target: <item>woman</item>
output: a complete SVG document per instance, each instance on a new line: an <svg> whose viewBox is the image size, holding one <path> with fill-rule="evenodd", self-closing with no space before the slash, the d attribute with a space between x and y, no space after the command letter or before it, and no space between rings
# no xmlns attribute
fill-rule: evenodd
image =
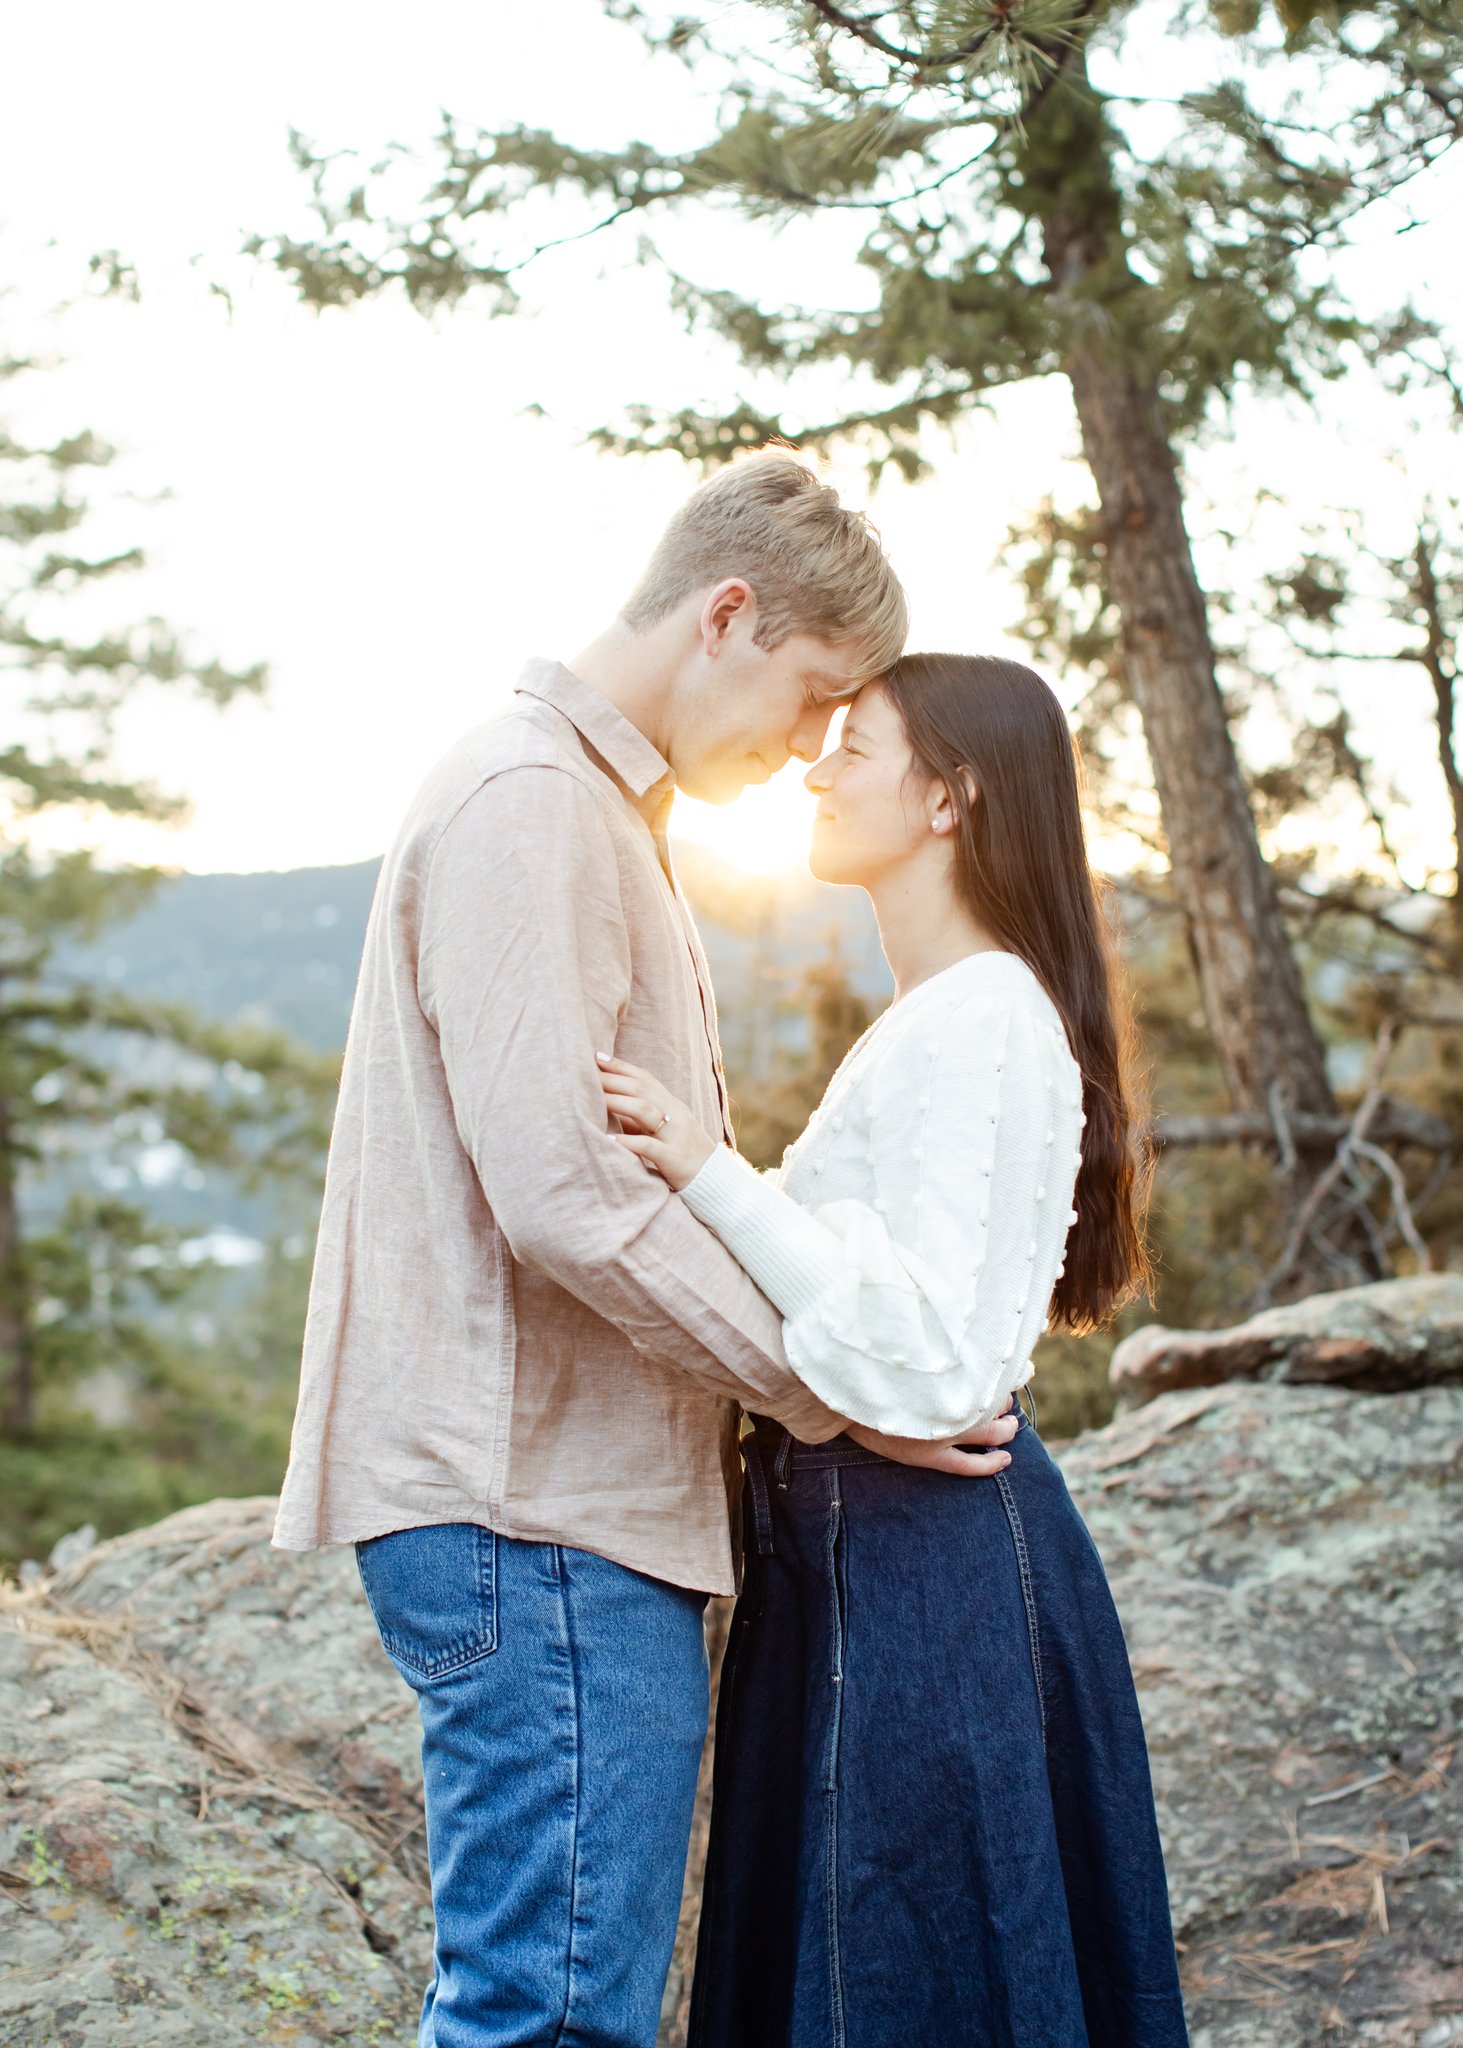
<svg viewBox="0 0 1463 2048"><path fill-rule="evenodd" d="M712 1827L691 2021L694 2048L1174 2048L1186 2039L1143 1733L1121 1632L1097 1553L1031 1421L1023 1414L989 1481L895 1465L847 1437L806 1447L764 1419L747 1442L748 1575L722 1671ZM871 1431L941 1440L998 1414L1027 1379L1043 1327L1090 1330L1146 1280L1139 1159L1101 913L1083 842L1074 751L1057 699L1019 664L958 656L913 656L853 700L838 748L806 777L819 800L810 859L815 875L868 890L897 987L894 1003L851 1050L779 1173L762 1176L707 1135L651 1075L604 1060L605 1095L627 1146L680 1193L784 1313L788 1359L831 1409Z"/></svg>

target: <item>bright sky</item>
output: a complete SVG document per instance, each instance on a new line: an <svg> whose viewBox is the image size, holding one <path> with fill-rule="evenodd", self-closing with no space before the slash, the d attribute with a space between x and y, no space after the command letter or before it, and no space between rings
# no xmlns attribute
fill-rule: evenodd
<svg viewBox="0 0 1463 2048"><path fill-rule="evenodd" d="M503 0L420 0L412 7L264 0L247 13L160 0L129 8L78 0L64 8L10 9L0 90L0 188L8 194L0 267L21 289L9 310L67 355L66 368L33 384L31 426L92 426L125 449L120 481L156 504L128 506L117 536L147 543L155 565L127 591L129 609L195 628L199 647L238 663L267 659L275 680L269 700L218 716L158 699L139 706L123 728L124 763L194 798L193 818L180 832L113 837L116 850L210 871L352 861L380 852L419 777L461 731L503 703L526 653L572 654L615 611L664 519L696 479L673 458L631 463L585 450L582 435L633 401L718 403L744 385L726 350L683 331L654 272L623 267L630 244L587 245L552 257L526 280L534 317L493 323L471 308L430 324L395 303L317 318L236 253L244 232L306 225L285 132L368 150L430 134L442 106L489 123L521 120L608 144L636 131L673 146L706 132L711 105L673 62L649 63L634 33L608 22L597 0L564 0L546 58L542 12ZM916 488L887 480L872 507L914 600L914 644L1007 651L1016 595L990 564L1004 530L1061 481L1075 441L1064 389L1031 384L933 450L940 474ZM850 303L856 219L774 235L703 217L657 233L686 271L768 297ZM810 807L795 771L723 812L681 801L675 828L756 869L801 858ZM1279 413L1265 446L1296 486L1354 501L1389 428ZM80 304L53 328L34 325L41 308L77 286L90 252L113 246L139 267L143 304ZM1398 242L1380 233L1358 262L1456 284L1455 241L1439 204L1434 222ZM853 456L836 476L858 500L864 480ZM1378 719L1379 745L1397 737L1395 704ZM234 291L232 312L208 287L216 278Z"/></svg>

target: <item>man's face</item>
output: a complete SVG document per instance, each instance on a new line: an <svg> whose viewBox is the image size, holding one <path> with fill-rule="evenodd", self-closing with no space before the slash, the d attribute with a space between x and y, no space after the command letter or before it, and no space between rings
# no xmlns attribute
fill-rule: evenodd
<svg viewBox="0 0 1463 2048"><path fill-rule="evenodd" d="M858 646L795 633L769 651L755 645L749 630L734 630L719 645L715 658L699 661L688 703L691 715L678 721L674 765L678 786L689 795L711 803L732 802L749 784L766 782L793 757L810 763L818 759L834 712L861 681Z"/></svg>

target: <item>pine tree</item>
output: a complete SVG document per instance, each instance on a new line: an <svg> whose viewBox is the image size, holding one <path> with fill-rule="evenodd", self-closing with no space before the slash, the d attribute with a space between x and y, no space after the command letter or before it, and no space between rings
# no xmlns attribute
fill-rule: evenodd
<svg viewBox="0 0 1463 2048"><path fill-rule="evenodd" d="M870 222L861 257L876 303L847 310L760 305L704 279L672 278L676 308L731 342L749 369L791 379L831 362L891 397L791 433L778 411L747 397L712 415L641 408L599 436L603 446L717 460L781 434L812 447L850 436L914 474L929 423L954 422L999 388L1037 376L1068 380L1094 485L1100 580L1116 616L1122 687L1140 712L1208 1024L1234 1108L1267 1118L1335 1119L1335 1102L1228 726L1206 604L1185 527L1181 451L1239 392L1281 384L1303 392L1344 369L1350 352L1385 342L1346 305L1328 263L1361 213L1401 191L1463 134L1462 33L1454 0L1221 0L1165 18L1131 0L916 0L857 8L782 0L683 11L667 29L628 0L605 0L656 44L730 76L724 124L702 147L671 154L644 142L598 151L548 133L445 121L418 205L399 210L400 165L388 184L296 143L314 185L318 235L255 241L314 303L340 305L398 286L425 309L476 296L498 315L517 307L516 275L534 254L519 218L546 193L562 199L567 231L593 232L668 210L725 209L764 223L856 208ZM1177 98L1144 102L1144 60L1154 39L1193 46L1204 83Z"/></svg>
<svg viewBox="0 0 1463 2048"><path fill-rule="evenodd" d="M41 837L68 820L176 819L181 800L114 768L116 719L142 689L158 685L220 706L263 687L264 672L193 659L178 634L157 620L96 631L71 630L68 619L95 615L106 584L145 565L142 549L106 550L95 545L94 490L114 451L88 430L57 440L29 440L0 422L0 686L6 701L6 743L0 747L0 1405L7 1434L24 1441L35 1433L42 1397L104 1363L147 1374L160 1364L158 1329L149 1306L177 1297L196 1268L177 1232L155 1225L130 1190L117 1192L117 1155L170 1144L177 1158L247 1175L309 1172L322 1151L332 1072L278 1035L205 1021L176 1006L142 1002L84 978L68 966L68 948L135 909L163 877L160 869L106 862L93 850L48 851ZM17 354L0 360L0 383L11 390L38 365Z"/></svg>

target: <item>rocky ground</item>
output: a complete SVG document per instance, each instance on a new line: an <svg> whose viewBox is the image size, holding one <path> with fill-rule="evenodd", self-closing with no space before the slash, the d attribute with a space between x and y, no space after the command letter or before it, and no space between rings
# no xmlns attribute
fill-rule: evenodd
<svg viewBox="0 0 1463 2048"><path fill-rule="evenodd" d="M1455 1749L1463 1675L1459 1630L1463 1559L1463 1390L1414 1367L1407 1392L1244 1380L1168 1391L1066 1449L1062 1464L1108 1562L1147 1715L1195 2048L1463 2048L1463 1829ZM413 1700L380 1655L349 1553L288 1556L268 1549L271 1501L218 1501L99 1547L0 1603L0 2041L30 2048L229 2048L256 2043L410 2044L428 1944ZM667 1997L666 2044L679 2041L686 1942Z"/></svg>
<svg viewBox="0 0 1463 2048"><path fill-rule="evenodd" d="M1463 1611L1463 1390L1448 1385L1385 1397L1330 1388L1235 1384L1168 1394L1071 1446L1063 1466L1106 1561L1125 1623L1148 1730L1195 2048L1339 2048L1349 2043L1442 2048L1463 2040L1463 1813L1455 1749L1463 1690L1459 1619Z"/></svg>

